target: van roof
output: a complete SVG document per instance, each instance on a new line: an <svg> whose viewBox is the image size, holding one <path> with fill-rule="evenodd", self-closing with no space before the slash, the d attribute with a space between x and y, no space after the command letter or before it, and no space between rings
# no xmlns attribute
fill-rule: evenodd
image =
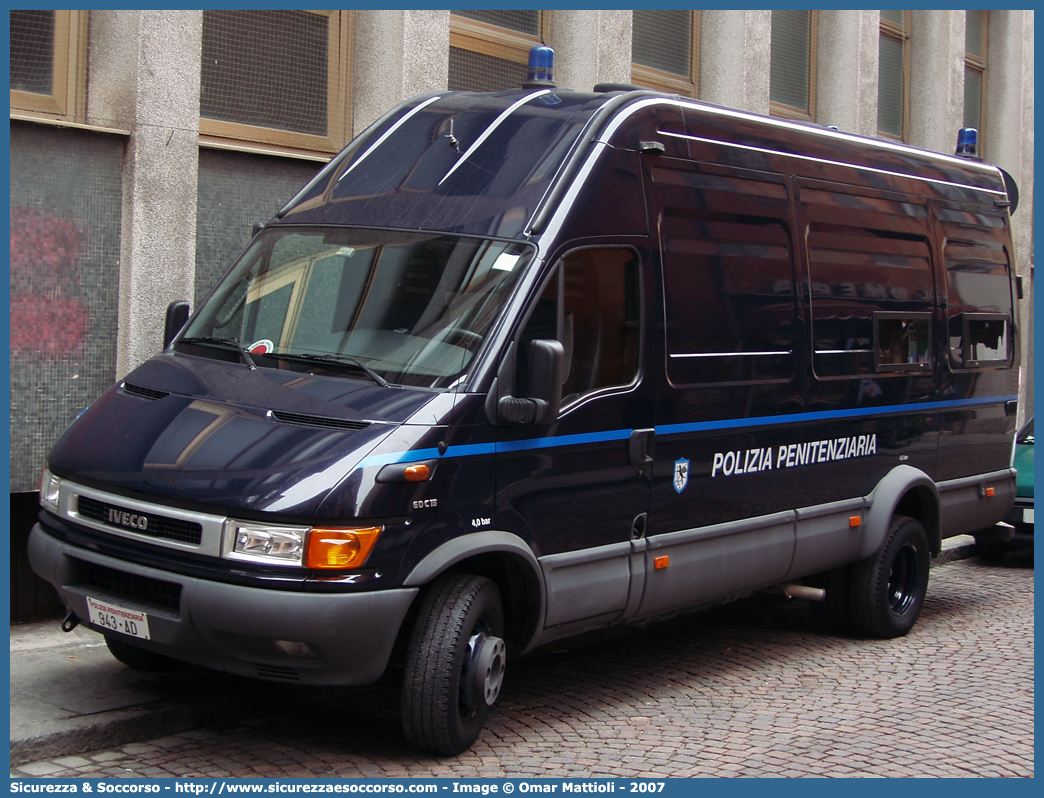
<svg viewBox="0 0 1044 798"><path fill-rule="evenodd" d="M553 189L569 183L592 146L600 144L688 159L723 161L750 168L875 185L893 191L905 176L918 178L919 189L903 184L904 191L968 199L968 189L990 193L979 201L1002 202L1006 193L999 169L977 161L939 154L883 140L860 137L820 126L738 111L648 90L585 93L541 88L490 93L446 92L419 96L397 106L347 146L276 216L286 223L394 228L525 239L533 236L532 223L559 193Z"/></svg>

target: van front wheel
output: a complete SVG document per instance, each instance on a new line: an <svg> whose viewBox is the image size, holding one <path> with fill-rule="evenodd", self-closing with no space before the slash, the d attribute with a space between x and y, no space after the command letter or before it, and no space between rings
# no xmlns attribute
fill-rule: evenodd
<svg viewBox="0 0 1044 798"><path fill-rule="evenodd" d="M455 755L467 750L477 738L502 686L506 663L502 601L497 586L487 578L463 574L447 574L434 583L423 600L408 646L402 694L402 722L405 735L412 744L425 751L441 755Z"/></svg>
<svg viewBox="0 0 1044 798"><path fill-rule="evenodd" d="M852 619L857 630L869 636L881 638L892 638L904 635L912 628L923 606L929 577L930 559L927 534L917 519L897 515L892 519L884 545L876 554L854 566L852 570L851 596Z"/></svg>

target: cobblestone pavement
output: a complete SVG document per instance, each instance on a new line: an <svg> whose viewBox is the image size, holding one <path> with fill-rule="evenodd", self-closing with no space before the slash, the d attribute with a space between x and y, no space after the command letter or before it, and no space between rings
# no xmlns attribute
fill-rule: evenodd
<svg viewBox="0 0 1044 798"><path fill-rule="evenodd" d="M512 663L504 693L474 749L456 757L437 759L409 750L399 732L396 688L389 683L317 706L78 756L24 764L11 770L12 776L99 777L491 777L882 776L889 777L1034 776L1033 653L1033 554L1011 555L1001 566L968 559L933 569L926 606L915 629L907 637L883 642L840 638L818 631L802 601L782 604L756 600L630 632L622 636L553 651ZM264 684L258 683L258 701L264 701Z"/></svg>

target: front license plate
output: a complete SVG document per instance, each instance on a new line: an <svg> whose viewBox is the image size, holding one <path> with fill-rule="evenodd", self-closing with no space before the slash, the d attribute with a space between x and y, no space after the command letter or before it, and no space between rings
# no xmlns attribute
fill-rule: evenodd
<svg viewBox="0 0 1044 798"><path fill-rule="evenodd" d="M102 602L87 596L87 602L90 622L105 629L141 639L150 640L150 634L147 615L141 612Z"/></svg>
<svg viewBox="0 0 1044 798"><path fill-rule="evenodd" d="M1022 512L1022 517L1023 523L1030 524L1034 524L1034 508L1025 508Z"/></svg>

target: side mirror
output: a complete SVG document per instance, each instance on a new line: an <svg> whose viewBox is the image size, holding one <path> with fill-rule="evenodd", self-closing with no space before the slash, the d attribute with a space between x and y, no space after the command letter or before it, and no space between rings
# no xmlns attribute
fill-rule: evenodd
<svg viewBox="0 0 1044 798"><path fill-rule="evenodd" d="M538 339L529 343L530 396L520 398L509 396L500 397L497 404L497 423L503 425L532 425L550 422L557 417L561 405L564 376L564 347L560 341L551 339Z"/></svg>
<svg viewBox="0 0 1044 798"><path fill-rule="evenodd" d="M170 303L166 309L163 342L163 348L166 349L185 325L190 315L190 306L188 302L183 300L177 300Z"/></svg>

